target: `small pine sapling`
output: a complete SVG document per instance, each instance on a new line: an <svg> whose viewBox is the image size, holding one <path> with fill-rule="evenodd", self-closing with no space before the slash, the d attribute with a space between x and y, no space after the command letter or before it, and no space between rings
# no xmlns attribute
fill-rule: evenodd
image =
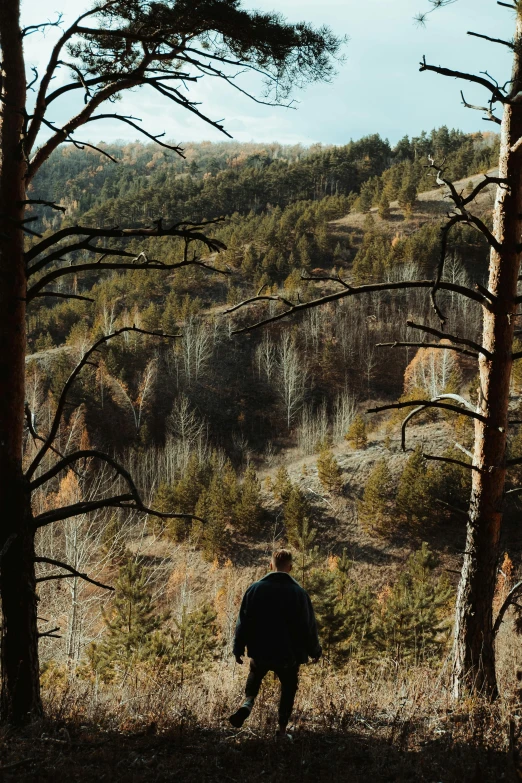
<svg viewBox="0 0 522 783"><path fill-rule="evenodd" d="M327 447L323 447L318 458L317 463L318 476L322 486L328 492L335 494L341 494L343 487L342 472L340 467L331 450Z"/></svg>
<svg viewBox="0 0 522 783"><path fill-rule="evenodd" d="M366 447L368 441L367 434L367 426L363 416L357 415L354 419L345 435L345 438L354 448L361 449Z"/></svg>

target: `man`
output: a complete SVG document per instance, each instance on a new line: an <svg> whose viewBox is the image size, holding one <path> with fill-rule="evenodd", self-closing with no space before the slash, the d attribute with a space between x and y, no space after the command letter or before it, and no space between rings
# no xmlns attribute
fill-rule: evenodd
<svg viewBox="0 0 522 783"><path fill-rule="evenodd" d="M292 568L292 555L287 549L281 549L274 552L272 558L272 572L250 586L243 597L236 628L233 652L238 664L242 664L246 646L251 662L245 689L246 698L243 705L228 719L233 726L239 728L249 716L262 681L268 671L274 671L281 683L278 736L285 736L297 689L299 667L311 657L316 664L322 653L313 609L308 593L289 575Z"/></svg>

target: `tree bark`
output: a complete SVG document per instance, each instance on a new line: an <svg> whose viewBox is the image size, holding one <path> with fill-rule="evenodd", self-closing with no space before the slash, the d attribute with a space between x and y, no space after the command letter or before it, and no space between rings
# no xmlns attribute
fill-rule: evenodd
<svg viewBox="0 0 522 783"><path fill-rule="evenodd" d="M520 241L522 208L522 104L516 100L504 108L499 166L499 177L507 180L510 185L498 187L494 213L493 234L501 245L501 252L491 249L488 288L497 297L491 311L484 311L483 346L491 353L491 357L479 355L480 382L478 410L488 421L475 421L475 446L473 464L481 470L473 472L473 482L462 574L458 591L453 656L453 694L459 698L467 691L480 691L494 698L497 694L492 607L496 582L506 469L506 448L510 378L512 367L512 354L520 257L517 247ZM519 47L522 40L522 11L518 11L515 38L515 48L511 94L515 97L522 89L522 69Z"/></svg>
<svg viewBox="0 0 522 783"><path fill-rule="evenodd" d="M0 593L2 604L1 654L2 675L1 717L17 724L41 713L38 662L37 603L34 564L34 534L32 524L29 489L22 470L22 446L24 419L26 330L25 323L25 302L26 284L23 253L23 232L21 228L24 212L26 164L23 147L25 117L26 83L22 39L19 20L19 0L4 0L0 5L0 44L2 55L0 121L0 328L0 510Z"/></svg>

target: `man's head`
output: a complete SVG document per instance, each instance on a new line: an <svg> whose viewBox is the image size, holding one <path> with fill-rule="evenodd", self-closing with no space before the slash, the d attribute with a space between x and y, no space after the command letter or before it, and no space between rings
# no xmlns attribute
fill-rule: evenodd
<svg viewBox="0 0 522 783"><path fill-rule="evenodd" d="M272 557L272 567L274 571L289 573L292 568L292 555L290 551L286 549L280 549L274 551Z"/></svg>

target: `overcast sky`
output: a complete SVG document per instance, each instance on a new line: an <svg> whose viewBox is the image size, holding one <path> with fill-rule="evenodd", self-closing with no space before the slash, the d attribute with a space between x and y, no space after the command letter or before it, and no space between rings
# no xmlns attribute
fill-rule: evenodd
<svg viewBox="0 0 522 783"><path fill-rule="evenodd" d="M512 38L513 13L499 7L494 0L461 0L431 15L425 29L414 24L413 16L428 6L427 0L257 0L244 0L245 7L282 12L292 23L304 20L318 26L327 23L337 34L349 37L344 53L346 57L332 83L312 85L295 95L299 102L296 111L256 105L226 84L204 79L191 94L203 102L202 110L215 120L225 118L225 126L236 140L310 144L316 142L342 144L367 134L378 132L393 143L406 134L411 136L444 124L467 131L496 130L498 126L482 121L479 113L464 108L460 103L460 82L428 73L419 73L418 65L423 53L429 62L464 71L488 71L503 84L510 76L510 58L508 48L469 37L465 31L470 30L501 38ZM225 139L222 134L145 88L124 95L117 107L117 113L139 115L148 131L165 131L167 138L180 142ZM54 11L63 12L65 25L92 4L83 0L23 0L24 24L32 24L54 18ZM100 121L78 134L85 141L135 140L139 134L118 121ZM51 29L45 36L36 34L26 38L26 62L42 69L57 32ZM77 107L68 99L54 109L49 119L57 123L64 122ZM484 103L485 90L465 85L465 97L470 103ZM55 84L67 76L62 68ZM255 83L247 80L245 86L255 89Z"/></svg>

